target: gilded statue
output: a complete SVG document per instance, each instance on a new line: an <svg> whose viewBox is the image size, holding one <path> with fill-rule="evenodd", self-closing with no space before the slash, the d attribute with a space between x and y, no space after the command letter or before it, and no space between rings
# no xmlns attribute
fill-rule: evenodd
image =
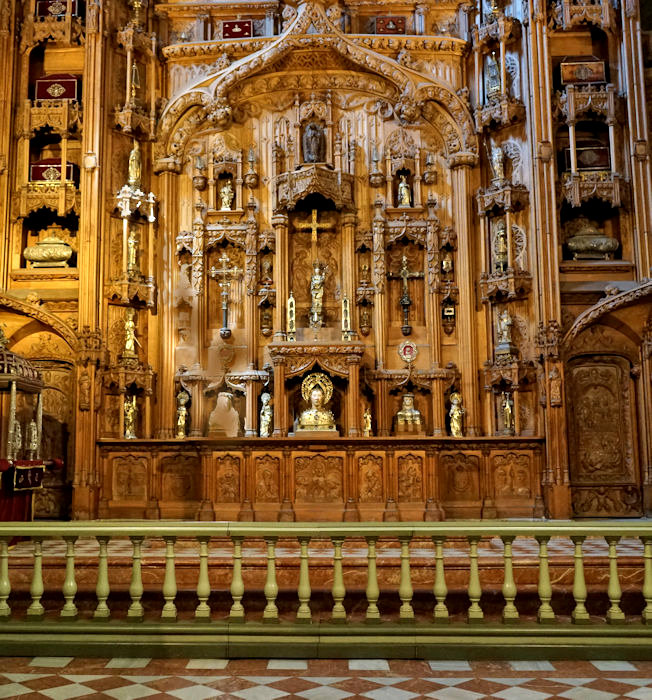
<svg viewBox="0 0 652 700"><path fill-rule="evenodd" d="M407 180L406 175L402 174L398 185L398 207L402 208L411 207L411 195L410 186Z"/></svg>
<svg viewBox="0 0 652 700"><path fill-rule="evenodd" d="M369 407L366 407L363 416L363 437L370 437L372 434L372 416Z"/></svg>
<svg viewBox="0 0 652 700"><path fill-rule="evenodd" d="M189 393L182 389L177 395L176 399L177 403L177 413L176 436L177 439L182 439L186 437L186 431L188 412L187 405L190 399Z"/></svg>
<svg viewBox="0 0 652 700"><path fill-rule="evenodd" d="M495 272L505 272L508 266L508 246L506 226L504 220L500 219L496 224L496 228L494 252L494 268Z"/></svg>
<svg viewBox="0 0 652 700"><path fill-rule="evenodd" d="M462 396L457 392L453 392L450 396L450 405L449 415L450 423L450 433L452 437L463 437L463 418L465 411L464 407L462 405Z"/></svg>
<svg viewBox="0 0 652 700"><path fill-rule="evenodd" d="M512 332L513 320L507 309L504 309L498 319L498 344L511 344L512 340Z"/></svg>
<svg viewBox="0 0 652 700"><path fill-rule="evenodd" d="M138 234L135 229L131 228L128 235L127 242L127 274L136 274L138 271Z"/></svg>
<svg viewBox="0 0 652 700"><path fill-rule="evenodd" d="M142 163L142 157L138 140L134 139L134 145L129 155L128 168L128 185L135 189L141 189Z"/></svg>
<svg viewBox="0 0 652 700"><path fill-rule="evenodd" d="M494 50L487 58L487 65L486 84L485 82L487 98L492 98L498 96L502 93L501 69Z"/></svg>
<svg viewBox="0 0 652 700"><path fill-rule="evenodd" d="M227 179L222 187L221 187L219 192L221 205L220 211L228 211L232 210L232 205L234 200L235 194L232 184L231 179Z"/></svg>
<svg viewBox="0 0 652 700"><path fill-rule="evenodd" d="M301 387L301 393L304 400L311 406L302 412L299 418L297 432L307 431L336 432L335 420L332 412L326 408L332 396L333 386L329 377L323 373L314 373L307 376L303 381Z"/></svg>
<svg viewBox="0 0 652 700"><path fill-rule="evenodd" d="M135 318L136 312L134 308L127 308L124 323L125 339L124 344L123 357L136 357L136 346L137 340L135 332Z"/></svg>
<svg viewBox="0 0 652 700"><path fill-rule="evenodd" d="M325 140L323 127L316 122L311 122L305 126L302 138L303 160L306 163L321 163L325 161Z"/></svg>
<svg viewBox="0 0 652 700"><path fill-rule="evenodd" d="M505 155L502 149L498 145L491 148L491 166L495 181L503 181L505 178L505 174L504 165Z"/></svg>
<svg viewBox="0 0 652 700"><path fill-rule="evenodd" d="M273 410L271 403L271 396L268 392L264 392L261 396L260 426L259 431L260 437L270 437L272 428Z"/></svg>
<svg viewBox="0 0 652 700"><path fill-rule="evenodd" d="M402 396L402 403L400 408L396 415L396 430L397 434L406 434L404 433L417 434L423 432L422 423L422 416L420 411L414 407L414 393L407 393Z"/></svg>
<svg viewBox="0 0 652 700"><path fill-rule="evenodd" d="M503 423L503 432L507 434L514 434L515 429L514 416L514 403L509 392L503 392L501 396L501 411Z"/></svg>
<svg viewBox="0 0 652 700"><path fill-rule="evenodd" d="M132 395L131 397L124 397L124 439L136 439L136 433L137 409L136 396Z"/></svg>
<svg viewBox="0 0 652 700"><path fill-rule="evenodd" d="M317 331L323 324L323 300L325 276L323 268L319 261L315 261L313 265L313 272L311 277L310 290L311 298L310 321L310 327Z"/></svg>

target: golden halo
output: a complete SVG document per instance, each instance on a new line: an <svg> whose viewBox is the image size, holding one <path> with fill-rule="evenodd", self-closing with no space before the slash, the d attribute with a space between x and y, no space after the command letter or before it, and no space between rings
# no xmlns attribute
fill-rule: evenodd
<svg viewBox="0 0 652 700"><path fill-rule="evenodd" d="M319 387L322 391L324 395L324 404L328 403L332 397L333 389L333 385L329 377L323 373L313 373L304 378L301 387L301 393L304 400L308 403L310 403L310 395L314 387Z"/></svg>

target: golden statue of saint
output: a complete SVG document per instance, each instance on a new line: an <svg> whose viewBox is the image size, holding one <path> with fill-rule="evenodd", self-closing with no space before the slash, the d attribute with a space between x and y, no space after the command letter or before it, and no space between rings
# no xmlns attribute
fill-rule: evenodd
<svg viewBox="0 0 652 700"><path fill-rule="evenodd" d="M136 312L134 308L127 308L124 322L125 340L124 344L123 357L136 357L136 345L137 341L135 331L135 318Z"/></svg>
<svg viewBox="0 0 652 700"><path fill-rule="evenodd" d="M138 234L135 229L131 228L127 239L127 272L129 275L138 273Z"/></svg>
<svg viewBox="0 0 652 700"><path fill-rule="evenodd" d="M268 437L271 435L273 414L273 410L271 404L271 395L267 392L261 393L261 399L260 424L259 433L260 437Z"/></svg>
<svg viewBox="0 0 652 700"><path fill-rule="evenodd" d="M313 273L311 277L310 291L311 297L310 322L310 327L316 330L322 327L323 321L323 300L325 275L320 261L315 261L313 265Z"/></svg>
<svg viewBox="0 0 652 700"><path fill-rule="evenodd" d="M406 175L400 175L400 181L398 185L398 208L409 208L411 205L411 197L410 186L407 181Z"/></svg>
<svg viewBox="0 0 652 700"><path fill-rule="evenodd" d="M134 139L134 145L129 155L128 168L128 185L135 189L140 189L141 185L142 163L142 157L138 140Z"/></svg>
<svg viewBox="0 0 652 700"><path fill-rule="evenodd" d="M372 434L372 414L368 406L363 413L363 437L370 437Z"/></svg>
<svg viewBox="0 0 652 700"><path fill-rule="evenodd" d="M182 439L186 437L186 427L188 410L187 405L190 398L189 394L185 390L181 390L177 395L177 418L176 439Z"/></svg>
<svg viewBox="0 0 652 700"><path fill-rule="evenodd" d="M232 206L235 195L232 185L231 179L227 179L224 185L220 189L221 211L230 211L232 208Z"/></svg>
<svg viewBox="0 0 652 700"><path fill-rule="evenodd" d="M450 401L451 405L449 413L450 423L450 432L452 437L463 437L463 417L465 410L462 405L462 396L457 392L455 392L450 395Z"/></svg>
<svg viewBox="0 0 652 700"><path fill-rule="evenodd" d="M333 413L326 408L332 396L333 386L329 377L323 373L314 373L307 376L303 381L301 387L302 398L311 406L302 412L299 418L297 432L308 431L337 432Z"/></svg>
<svg viewBox="0 0 652 700"><path fill-rule="evenodd" d="M136 427L137 411L136 396L132 395L131 397L124 397L124 439L136 439Z"/></svg>
<svg viewBox="0 0 652 700"><path fill-rule="evenodd" d="M410 393L405 393L402 398L402 404L400 409L396 415L396 432L399 434L409 433L414 434L422 433L422 417L421 413L414 405L414 394Z"/></svg>
<svg viewBox="0 0 652 700"><path fill-rule="evenodd" d="M511 396L508 392L503 392L501 398L501 410L503 422L503 432L507 434L513 435L515 430L514 415L514 402Z"/></svg>

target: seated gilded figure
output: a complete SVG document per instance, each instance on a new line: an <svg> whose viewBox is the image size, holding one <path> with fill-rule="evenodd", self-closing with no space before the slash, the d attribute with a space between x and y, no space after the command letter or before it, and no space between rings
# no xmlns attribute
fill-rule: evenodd
<svg viewBox="0 0 652 700"><path fill-rule="evenodd" d="M299 418L296 432L304 432L323 431L337 433L334 416L332 412L326 408L332 396L333 386L328 376L322 373L314 373L307 376L303 381L301 387L302 398L311 406L302 412Z"/></svg>
<svg viewBox="0 0 652 700"><path fill-rule="evenodd" d="M396 430L397 434L423 434L422 416L420 411L414 407L414 394L410 393L405 393L402 398L402 404L400 409L396 415Z"/></svg>

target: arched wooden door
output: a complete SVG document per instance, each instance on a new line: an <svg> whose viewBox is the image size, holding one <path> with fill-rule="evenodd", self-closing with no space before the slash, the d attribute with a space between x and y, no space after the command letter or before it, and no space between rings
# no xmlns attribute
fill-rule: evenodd
<svg viewBox="0 0 652 700"><path fill-rule="evenodd" d="M642 515L641 476L637 455L635 386L631 374L631 364L626 358L612 355L583 355L570 360L567 369L567 405L571 490L574 517L637 517Z"/></svg>

